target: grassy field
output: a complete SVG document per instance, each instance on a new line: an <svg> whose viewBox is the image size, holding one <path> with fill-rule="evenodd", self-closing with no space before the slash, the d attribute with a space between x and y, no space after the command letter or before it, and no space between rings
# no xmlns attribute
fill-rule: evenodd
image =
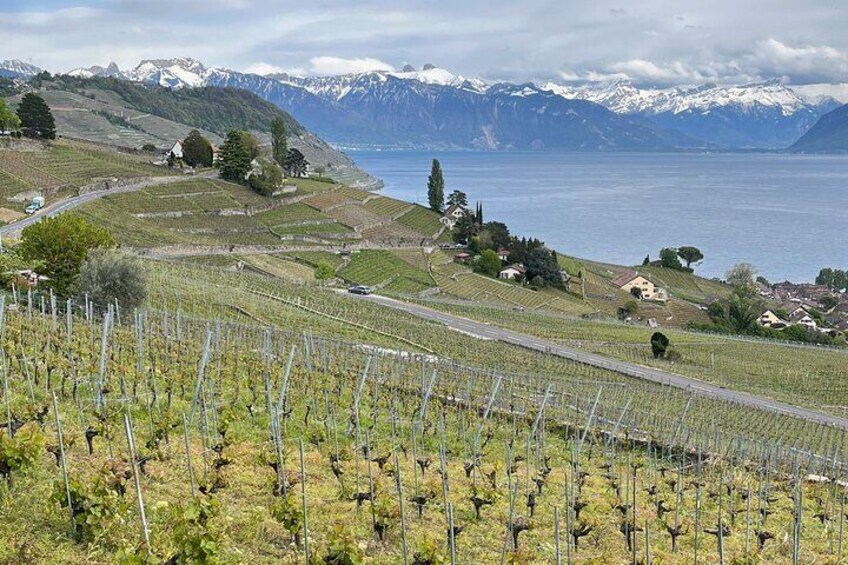
<svg viewBox="0 0 848 565"><path fill-rule="evenodd" d="M399 218L398 222L403 225L428 236L434 236L442 227L437 214L420 206L415 205L411 210Z"/></svg>

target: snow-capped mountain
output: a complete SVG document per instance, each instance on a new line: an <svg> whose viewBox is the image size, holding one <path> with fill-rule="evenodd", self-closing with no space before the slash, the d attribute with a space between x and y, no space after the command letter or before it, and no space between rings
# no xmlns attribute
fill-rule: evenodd
<svg viewBox="0 0 848 565"><path fill-rule="evenodd" d="M609 83L578 87L571 87L548 83L543 87L565 98L588 100L600 104L617 113L645 117L664 127L672 128L718 146L732 148L782 148L788 146L814 124L821 115L837 106L838 102L829 97L820 96L815 99L801 94L777 81L737 86L720 86L708 84L690 88L641 89L626 81L614 81Z"/></svg>
<svg viewBox="0 0 848 565"><path fill-rule="evenodd" d="M0 76L8 78L30 78L42 72L42 69L29 63L15 59L0 61Z"/></svg>
<svg viewBox="0 0 848 565"><path fill-rule="evenodd" d="M302 77L281 73L264 76L219 68L209 68L193 58L143 60L133 71L124 72L113 65L71 71L78 76L112 76L176 89L206 86L248 89L288 111L308 126L331 141L344 145L378 145L400 147L556 147L606 149L745 148L787 148L823 115L839 104L824 94L825 88L803 92L775 81L741 86L704 85L687 88L649 89L623 81L575 87L550 83L542 85L501 83L489 84L479 79L462 77L430 64L418 69L408 65L399 71L373 71L346 75ZM576 115L583 116L584 130L581 134L563 125ZM520 115L527 121L503 127ZM605 127L614 122L621 130Z"/></svg>
<svg viewBox="0 0 848 565"><path fill-rule="evenodd" d="M85 68L81 67L67 72L66 75L82 78L89 78L100 77L115 78L125 80L129 80L130 76L119 68L117 64L111 61L106 67L104 67L97 65Z"/></svg>
<svg viewBox="0 0 848 565"><path fill-rule="evenodd" d="M209 70L200 62L192 58L182 57L181 58L144 60L127 75L133 80L173 88L195 87L204 86Z"/></svg>

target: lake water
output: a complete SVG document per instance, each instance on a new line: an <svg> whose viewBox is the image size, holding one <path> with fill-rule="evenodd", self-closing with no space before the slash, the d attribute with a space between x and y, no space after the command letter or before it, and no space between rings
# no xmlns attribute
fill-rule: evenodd
<svg viewBox="0 0 848 565"><path fill-rule="evenodd" d="M848 156L805 156L770 154L665 154L542 152L389 152L357 151L350 154L359 165L385 182L384 194L426 205L426 185L432 157L441 160L447 193L456 188L468 193L470 205L482 200L485 220L501 220L517 235L539 237L553 248L570 255L619 264L640 264L647 253L654 260L663 246L694 245L702 250L706 258L695 270L706 276L722 276L735 262L748 261L770 280L812 281L822 266L848 268Z"/></svg>

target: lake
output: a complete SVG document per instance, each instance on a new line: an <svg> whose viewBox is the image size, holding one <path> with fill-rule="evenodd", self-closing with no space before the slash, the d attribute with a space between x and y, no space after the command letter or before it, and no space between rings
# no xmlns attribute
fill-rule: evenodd
<svg viewBox="0 0 848 565"><path fill-rule="evenodd" d="M655 260L661 247L691 245L701 248L706 258L695 271L707 277L721 277L735 262L748 261L770 280L812 281L822 266L848 268L848 156L817 156L770 154L672 154L536 152L425 152L357 151L350 154L359 165L385 182L384 194L427 205L426 185L432 157L440 160L446 181L445 195L455 188L466 192L472 207L477 200L484 202L484 219L504 221L514 234L542 239L551 247L566 254L616 264L640 264L647 253Z"/></svg>

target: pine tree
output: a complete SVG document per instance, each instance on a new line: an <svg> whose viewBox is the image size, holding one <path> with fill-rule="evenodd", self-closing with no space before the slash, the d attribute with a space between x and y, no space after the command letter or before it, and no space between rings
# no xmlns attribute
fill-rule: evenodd
<svg viewBox="0 0 848 565"><path fill-rule="evenodd" d="M431 168L431 172L428 178L428 200L430 208L435 212L442 213L444 206L444 181L441 167L438 159L433 159Z"/></svg>
<svg viewBox="0 0 848 565"><path fill-rule="evenodd" d="M283 119L279 117L275 117L271 122L272 150L272 155L274 159L280 167L285 167L288 151L286 136L286 127Z"/></svg>
<svg viewBox="0 0 848 565"><path fill-rule="evenodd" d="M46 139L56 139L56 132L55 121L49 107L46 103L43 98L33 93L28 93L23 96L18 108L18 114L23 132L27 137Z"/></svg>
<svg viewBox="0 0 848 565"><path fill-rule="evenodd" d="M246 176L251 167L251 162L253 158L252 150L250 140L252 137L249 133L237 130L232 130L227 135L225 142L222 146L220 152L220 157L221 161L220 168L221 176L225 179L236 182L244 182Z"/></svg>
<svg viewBox="0 0 848 565"><path fill-rule="evenodd" d="M307 174L308 166L309 165L302 152L295 148L288 149L284 167L289 177L302 177Z"/></svg>

